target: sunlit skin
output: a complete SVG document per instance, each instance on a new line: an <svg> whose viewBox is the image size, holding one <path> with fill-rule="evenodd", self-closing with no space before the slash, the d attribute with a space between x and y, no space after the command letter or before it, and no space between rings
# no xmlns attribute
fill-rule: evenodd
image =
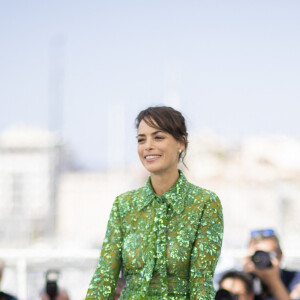
<svg viewBox="0 0 300 300"><path fill-rule="evenodd" d="M171 188L176 182L179 176L178 169L178 163L179 153L184 150L184 143L175 139L172 135L161 130L150 126L143 120L139 123L137 139L138 143L138 155L143 165L150 174L151 176L151 183L156 194L161 195Z"/></svg>
<svg viewBox="0 0 300 300"><path fill-rule="evenodd" d="M238 300L252 300L254 299L254 295L253 293L249 294L247 294L245 287L245 285L243 281L237 278L227 278L223 280L220 286L220 288L224 289L234 294L239 295Z"/></svg>
<svg viewBox="0 0 300 300"><path fill-rule="evenodd" d="M298 283L294 288L290 295L291 299L300 299L300 283Z"/></svg>

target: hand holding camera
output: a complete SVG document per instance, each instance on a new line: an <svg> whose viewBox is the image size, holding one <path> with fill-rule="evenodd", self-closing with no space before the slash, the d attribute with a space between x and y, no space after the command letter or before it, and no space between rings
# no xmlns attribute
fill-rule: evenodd
<svg viewBox="0 0 300 300"><path fill-rule="evenodd" d="M266 252L268 251L257 250L251 255L246 257L244 263L244 271L252 274L258 277L263 284L264 288L263 287L263 292L271 295L278 295L276 299L289 299L288 293L281 280L280 275L279 260L274 252Z"/></svg>
<svg viewBox="0 0 300 300"><path fill-rule="evenodd" d="M276 256L276 253L272 252L266 252L261 250L257 250L253 255L246 257L244 265L244 271L251 273L257 276L263 283L267 285L272 284L275 282L281 281L280 276L279 261Z"/></svg>

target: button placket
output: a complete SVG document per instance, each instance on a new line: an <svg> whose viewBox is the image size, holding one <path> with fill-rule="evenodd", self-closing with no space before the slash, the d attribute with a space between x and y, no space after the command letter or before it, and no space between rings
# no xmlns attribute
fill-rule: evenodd
<svg viewBox="0 0 300 300"><path fill-rule="evenodd" d="M166 233L167 211L167 204L164 198L161 197L156 199L155 216L156 216L155 220L157 232L157 241L156 245L157 257L157 263L156 261L158 271L160 276L161 288L161 293L162 299L167 299L168 294L167 271L167 266L166 243Z"/></svg>

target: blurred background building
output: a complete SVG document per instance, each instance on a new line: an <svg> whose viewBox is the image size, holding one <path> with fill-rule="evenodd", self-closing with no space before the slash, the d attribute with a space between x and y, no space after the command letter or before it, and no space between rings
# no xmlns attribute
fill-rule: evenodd
<svg viewBox="0 0 300 300"><path fill-rule="evenodd" d="M6 258L9 268L7 289L15 288L13 277L17 278L18 292L21 298L37 297L44 283L44 272L50 268L58 268L63 274L60 282L70 289L74 299L82 299L96 263L105 233L106 225L112 204L116 196L124 191L140 187L145 183L148 175L138 163L128 167L115 168L100 172L83 170L75 170L68 166L63 145L59 136L55 133L31 127L19 126L3 131L0 136L0 199L1 207L0 256ZM195 184L215 191L222 200L225 220L225 231L222 258L232 259L237 263L242 256L248 240L250 229L273 228L279 233L285 254L285 264L291 267L300 266L300 242L298 235L300 228L299 214L300 208L300 140L285 136L253 136L240 141L232 142L209 131L191 133L188 154L186 158L187 169L181 166L189 180ZM72 286L76 280L76 287Z"/></svg>
<svg viewBox="0 0 300 300"><path fill-rule="evenodd" d="M42 130L38 128L23 126L19 126L8 129L0 135L0 208L1 213L0 220L0 246L26 247L42 237L51 237L55 234L57 189L59 182L59 178L63 163L62 160L61 143L59 137L53 133Z"/></svg>

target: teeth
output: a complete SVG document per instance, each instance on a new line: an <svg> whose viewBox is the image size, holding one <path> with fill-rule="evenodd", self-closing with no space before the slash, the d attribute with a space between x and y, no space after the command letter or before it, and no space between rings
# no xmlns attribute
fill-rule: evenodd
<svg viewBox="0 0 300 300"><path fill-rule="evenodd" d="M151 156L146 156L146 159L151 159L156 158L161 156L159 155L149 155Z"/></svg>

